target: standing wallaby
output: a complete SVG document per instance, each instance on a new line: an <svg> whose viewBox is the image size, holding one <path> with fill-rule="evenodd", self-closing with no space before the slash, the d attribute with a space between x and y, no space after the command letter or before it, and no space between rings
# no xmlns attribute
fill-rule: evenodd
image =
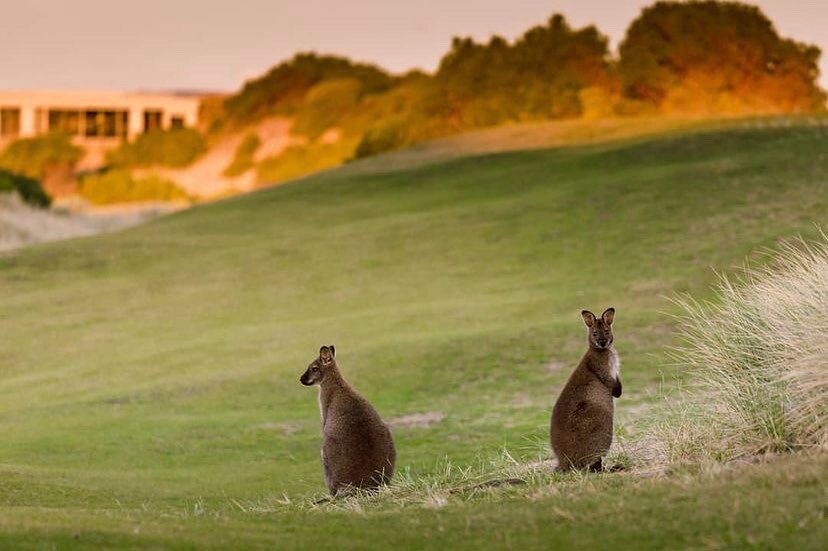
<svg viewBox="0 0 828 551"><path fill-rule="evenodd" d="M390 481L394 471L396 452L390 431L375 409L347 383L341 374L335 356L335 346L321 346L318 358L311 363L299 380L305 386L320 385L319 401L323 432L322 461L326 484L332 496L343 495L355 489L374 489Z"/></svg>
<svg viewBox="0 0 828 551"><path fill-rule="evenodd" d="M591 311L583 310L582 315L587 328L589 348L563 389L554 407L551 419L550 434L551 446L558 460L558 468L562 470L588 468L593 471L601 470L603 457L609 451L613 437L614 398L621 397L622 391L619 369L620 365L619 357L613 346L612 324L615 312L614 308L608 308L599 319Z"/></svg>

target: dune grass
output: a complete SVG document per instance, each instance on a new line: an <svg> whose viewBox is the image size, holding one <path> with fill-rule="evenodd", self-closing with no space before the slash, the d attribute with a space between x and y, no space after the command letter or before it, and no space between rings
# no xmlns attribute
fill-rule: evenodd
<svg viewBox="0 0 828 551"><path fill-rule="evenodd" d="M121 233L30 248L0 261L0 546L215 548L524 547L591 545L596 547L813 546L824 534L824 489L828 467L823 456L790 458L739 469L684 471L664 480L609 474L563 477L525 466L547 456L548 420L554 397L585 348L580 309L614 306L625 393L617 407L619 438L636 432L635 421L658 403L659 386L689 379L666 355L675 337L676 292L710 299L715 270L729 274L747 257L757 264L768 260L758 252L796 234L813 239L828 213L828 137L824 128L796 123L784 128L752 128L473 157L401 171L331 171L294 183L194 208ZM344 374L389 420L412 413L441 412L445 418L428 426L395 426L400 476L387 495L312 508L324 490L319 462L319 423L315 392L300 386L297 379L322 343L335 343ZM528 484L476 490L469 486L521 471Z"/></svg>
<svg viewBox="0 0 828 551"><path fill-rule="evenodd" d="M793 240L782 245L769 264L747 269L736 279L722 275L713 301L700 302L687 297L677 300L682 309L681 327L682 343L674 352L678 364L693 373L692 385L684 399L674 400L667 412L659 411L651 429L658 442L662 459L669 463L726 460L763 453L825 448L828 444L828 374L825 363L828 353L828 342L821 337L828 328L828 245L824 233L818 241L811 243Z"/></svg>

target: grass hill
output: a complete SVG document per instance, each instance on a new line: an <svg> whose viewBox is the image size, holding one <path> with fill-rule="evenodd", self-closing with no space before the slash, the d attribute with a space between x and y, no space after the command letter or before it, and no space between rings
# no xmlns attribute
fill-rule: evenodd
<svg viewBox="0 0 828 551"><path fill-rule="evenodd" d="M179 549L424 547L445 548L590 546L603 548L818 547L827 537L825 502L828 462L824 455L780 457L749 465L679 470L655 479L638 474L539 475L523 487L451 493L436 491L443 480L460 480L512 460L522 464L548 456L548 416L557 392L584 350L580 309L614 306L625 393L617 405L620 437L659 400L659 387L673 388L687 376L671 366L665 350L676 342L671 296L681 291L708 298L715 271L731 272L747 258L762 264L761 250L797 234L814 237L828 220L828 133L801 121L777 128L730 128L570 147L470 156L402 170L335 170L275 188L193 208L120 233L39 246L0 259L0 546L17 548L118 546ZM401 484L419 487L418 500L367 499L314 508L308 502L323 493L316 394L297 380L322 343L335 343L344 373L395 426Z"/></svg>

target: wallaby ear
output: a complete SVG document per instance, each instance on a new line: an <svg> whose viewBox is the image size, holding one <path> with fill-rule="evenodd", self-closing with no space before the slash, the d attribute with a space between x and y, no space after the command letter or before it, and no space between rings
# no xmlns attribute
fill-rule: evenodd
<svg viewBox="0 0 828 551"><path fill-rule="evenodd" d="M336 353L335 347L332 343L329 347L332 357L335 357Z"/></svg>
<svg viewBox="0 0 828 551"><path fill-rule="evenodd" d="M326 364L331 362L333 358L333 354L331 350L328 346L321 346L319 354L320 358L323 364Z"/></svg>
<svg viewBox="0 0 828 551"><path fill-rule="evenodd" d="M602 317L603 321L608 325L612 324L614 319L615 309L611 307L610 307L603 312Z"/></svg>
<svg viewBox="0 0 828 551"><path fill-rule="evenodd" d="M591 311L587 310L583 310L581 313L585 323L588 327L592 327L596 320L595 315Z"/></svg>

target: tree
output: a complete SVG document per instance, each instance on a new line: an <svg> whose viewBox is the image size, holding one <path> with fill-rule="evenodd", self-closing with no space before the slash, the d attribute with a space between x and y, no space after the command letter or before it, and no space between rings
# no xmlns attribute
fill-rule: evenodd
<svg viewBox="0 0 828 551"><path fill-rule="evenodd" d="M817 47L780 37L770 20L756 7L738 3L706 0L686 2L659 2L645 9L629 28L620 46L619 72L625 96L652 104L664 111L804 112L824 109L825 95L817 84L819 51Z"/></svg>
<svg viewBox="0 0 828 551"><path fill-rule="evenodd" d="M302 102L306 94L314 85L327 80L353 79L359 82L362 90L371 93L387 90L392 84L392 78L385 71L373 65L352 62L345 58L333 56L320 56L314 53L299 53L291 59L276 66L263 76L246 82L241 91L225 101L224 107L231 119L238 122L248 122L258 117L265 116L279 110L289 110Z"/></svg>
<svg viewBox="0 0 828 551"><path fill-rule="evenodd" d="M582 89L597 86L609 89L612 85L608 56L607 39L594 28L572 29L562 15L556 14L544 25L532 28L512 44L495 35L487 44L479 44L468 38L454 38L450 51L441 61L436 77L440 85L444 87L447 99L458 113L464 126L482 126L512 120L572 117L580 115L582 110L579 94Z"/></svg>

